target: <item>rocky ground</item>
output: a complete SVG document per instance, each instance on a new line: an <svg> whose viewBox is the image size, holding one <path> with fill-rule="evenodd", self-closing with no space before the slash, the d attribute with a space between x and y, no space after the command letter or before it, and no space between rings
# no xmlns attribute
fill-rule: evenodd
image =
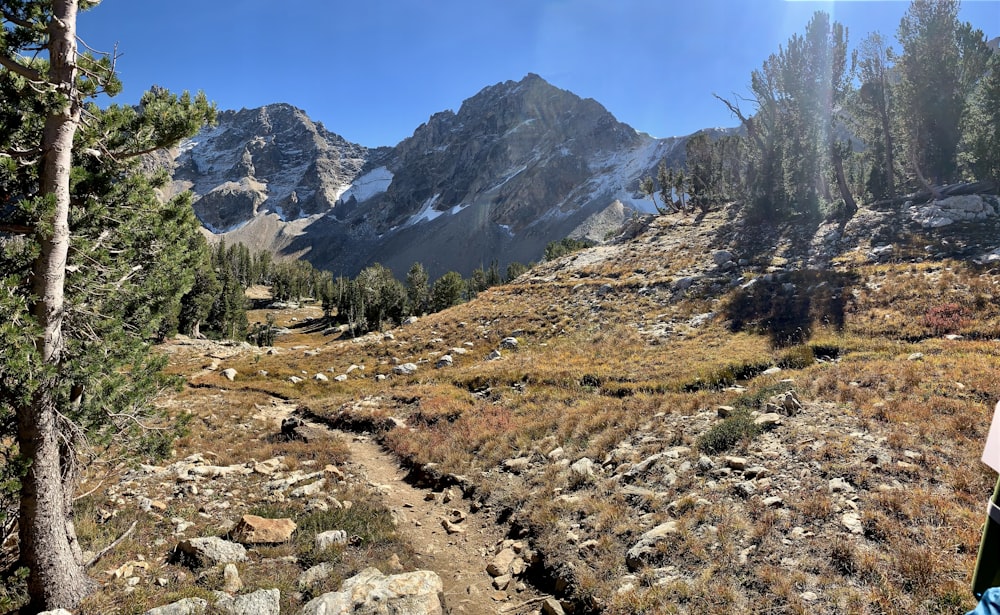
<svg viewBox="0 0 1000 615"><path fill-rule="evenodd" d="M95 568L105 588L82 612L155 612L319 612L377 612L376 600L390 595L409 602L402 612L499 613L957 612L970 607L967 585L992 476L977 461L997 389L995 376L1000 320L996 314L996 203L986 198L977 212L966 202L862 210L851 221L750 227L729 209L701 217L661 216L631 240L600 246L538 266L513 284L488 291L466 305L351 340L321 321L318 308L287 306L273 311L284 331L272 349L178 338L164 348L186 387L158 401L181 435L165 460L134 468L96 463L78 507L82 539L97 552L137 523L137 530L105 555ZM258 542L247 527L289 531Z"/></svg>

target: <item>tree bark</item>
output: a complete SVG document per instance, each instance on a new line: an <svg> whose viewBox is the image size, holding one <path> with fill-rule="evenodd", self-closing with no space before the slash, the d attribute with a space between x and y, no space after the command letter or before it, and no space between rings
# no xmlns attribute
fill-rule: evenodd
<svg viewBox="0 0 1000 615"><path fill-rule="evenodd" d="M846 177L842 159L835 145L831 149L831 159L835 172L837 182L840 193L844 201L846 210L845 213L848 217L853 216L857 211L857 204L851 193Z"/></svg>
<svg viewBox="0 0 1000 615"><path fill-rule="evenodd" d="M40 194L51 199L54 209L50 233L39 238L40 252L34 264L32 289L37 300L32 309L42 333L35 343L46 369L29 404L17 409L17 437L21 454L32 461L22 484L19 523L20 552L23 563L30 569L28 586L33 608L44 610L59 608L74 609L91 590L94 583L86 576L68 508L72 498L72 485L63 483L63 467L56 395L61 355L64 346L62 329L66 264L70 242L69 215L73 139L80 122L81 104L75 87L77 51L76 42L77 0L52 0L52 19L48 25L50 67L48 80L66 100L46 117L42 140Z"/></svg>
<svg viewBox="0 0 1000 615"><path fill-rule="evenodd" d="M884 138L885 156L885 177L886 185L890 195L895 194L895 163L894 159L890 117L888 111L888 103L886 93L886 80L883 73L882 80L882 86L881 97L879 101L881 123Z"/></svg>

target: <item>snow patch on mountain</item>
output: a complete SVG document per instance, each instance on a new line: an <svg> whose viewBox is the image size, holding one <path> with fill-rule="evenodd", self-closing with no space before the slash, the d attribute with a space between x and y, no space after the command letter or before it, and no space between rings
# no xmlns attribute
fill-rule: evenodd
<svg viewBox="0 0 1000 615"><path fill-rule="evenodd" d="M606 194L633 209L646 213L655 213L654 202L638 193L638 182L655 168L661 160L673 158L680 154L677 148L683 148L687 140L678 138L660 139L644 138L642 144L637 148L603 154L590 161L590 168L599 173L587 183L587 189L595 194Z"/></svg>
<svg viewBox="0 0 1000 615"><path fill-rule="evenodd" d="M376 195L387 191L394 177L393 173L386 166L382 166L372 170L360 177L354 180L345 191L338 195L339 199L346 202L353 197L359 202L367 200Z"/></svg>

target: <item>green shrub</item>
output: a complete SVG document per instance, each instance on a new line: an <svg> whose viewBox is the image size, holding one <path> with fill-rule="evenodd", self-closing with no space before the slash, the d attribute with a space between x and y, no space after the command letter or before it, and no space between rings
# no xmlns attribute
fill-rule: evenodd
<svg viewBox="0 0 1000 615"><path fill-rule="evenodd" d="M715 454L727 451L740 442L749 441L761 433L761 428L755 424L748 410L740 408L711 428L698 439L698 449L705 453Z"/></svg>

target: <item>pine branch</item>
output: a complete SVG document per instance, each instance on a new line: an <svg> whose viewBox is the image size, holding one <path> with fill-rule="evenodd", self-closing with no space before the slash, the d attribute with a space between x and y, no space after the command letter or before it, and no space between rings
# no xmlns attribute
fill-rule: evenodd
<svg viewBox="0 0 1000 615"><path fill-rule="evenodd" d="M42 74L38 71L25 66L21 64L12 58L5 54L0 54L0 65L17 74L34 83L40 83L44 81Z"/></svg>
<svg viewBox="0 0 1000 615"><path fill-rule="evenodd" d="M20 18L13 14L8 9L0 9L0 13L2 13L3 19L17 26L30 30L37 30L37 25L29 21Z"/></svg>

